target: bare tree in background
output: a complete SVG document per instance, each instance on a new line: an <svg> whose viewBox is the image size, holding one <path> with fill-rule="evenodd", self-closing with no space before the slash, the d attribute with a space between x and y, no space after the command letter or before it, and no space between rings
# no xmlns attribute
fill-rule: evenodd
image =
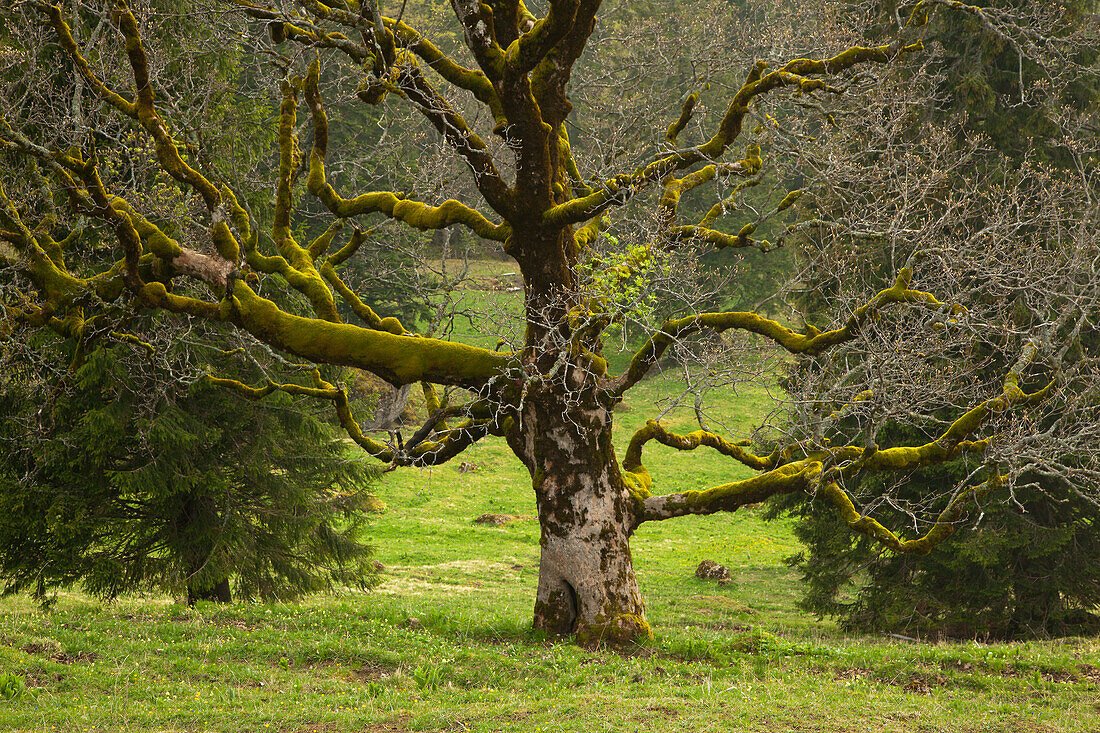
<svg viewBox="0 0 1100 733"><path fill-rule="evenodd" d="M1096 26L1038 6L1011 13L946 2L919 2L900 11L889 44L859 45L871 10L820 3L807 18L801 9L752 4L735 25L725 4L693 3L690 20L674 28L628 4L604 9L589 0L453 2L451 27L427 4L416 8L350 0L255 3L239 0L187 15L226 48L281 69L274 194L266 207L248 201L254 161L231 166L235 147L178 98L179 72L142 30L158 19L119 3L107 12L27 1L12 12L8 56L54 49L91 105L73 99L73 89L27 92L26 100L46 99L45 112L11 99L0 127L6 195L0 214L0 255L5 263L3 334L44 327L78 340L104 309L153 308L228 323L296 359L365 368L396 386L421 383L431 414L407 440L384 443L362 433L343 389L316 376L310 385L220 383L256 399L277 390L331 401L347 433L370 455L400 467L442 464L488 434L502 436L531 474L543 534L534 627L622 644L649 634L628 541L643 522L734 510L777 494L804 490L832 501L848 524L897 552L924 553L954 531L978 502L1010 497L1014 482L1031 470L1056 476L1097 497L1097 177L1095 112L1066 110L1062 130L1077 167L1057 170L1034 165L999 181L967 179L966 154L983 146L931 125L920 139L902 136L901 118L934 103L924 82L938 51L922 30L929 12L970 13L1041 71L1019 77L1023 101L1059 105L1064 86L1086 72ZM340 275L370 236L359 223L370 217L425 231L458 226L499 245L516 261L525 285L521 334L489 317L501 345L490 350L424 334L367 306ZM795 241L804 249L801 261L832 278L828 321L791 327L753 311L698 311L707 294L695 258L712 248L772 250ZM806 361L788 418L755 442L710 429L701 398L709 385L741 378L743 333ZM854 496L846 487L866 471L898 474L966 454L976 466L939 512L892 531L875 520L872 509L890 496ZM701 428L683 436L649 420L619 457L612 443L613 409L655 366L681 357ZM642 460L652 443L679 450L714 449L758 475L706 489L663 493ZM343 186L387 179L360 149L333 135L347 125L352 96L364 104L378 155L420 143L425 151L402 179L363 193ZM623 372L609 371L603 337L628 320L646 336ZM879 446L876 427L888 418L918 424L929 436L921 445ZM148 174L111 168L97 154L97 135L113 135ZM146 183L157 175L190 224L169 232ZM90 232L114 244L115 258L98 269L75 257ZM838 420L855 415L861 423L857 440L839 440ZM105 19L90 39L73 34L91 16ZM884 268L861 256L870 247L890 252ZM316 236L302 238L308 222L326 222ZM772 313L793 290L775 293ZM338 300L358 318L345 323Z"/></svg>

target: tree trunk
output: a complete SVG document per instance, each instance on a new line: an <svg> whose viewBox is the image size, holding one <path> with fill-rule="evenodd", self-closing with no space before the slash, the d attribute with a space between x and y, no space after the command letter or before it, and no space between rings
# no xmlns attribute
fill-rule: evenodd
<svg viewBox="0 0 1100 733"><path fill-rule="evenodd" d="M188 606L193 606L198 600L229 604L232 600L230 584L228 579L222 579L210 588L198 589L189 584L188 589Z"/></svg>
<svg viewBox="0 0 1100 733"><path fill-rule="evenodd" d="M622 645L651 637L632 563L629 540L635 525L635 507L620 474L611 440L611 410L592 403L585 409L556 395L543 393L528 401L511 443L530 470L537 499L541 533L540 573L534 613L534 627L558 635L576 634L579 643Z"/></svg>

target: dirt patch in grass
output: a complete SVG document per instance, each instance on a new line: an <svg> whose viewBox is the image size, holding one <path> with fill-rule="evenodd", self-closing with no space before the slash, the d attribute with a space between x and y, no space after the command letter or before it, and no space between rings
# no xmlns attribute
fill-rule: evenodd
<svg viewBox="0 0 1100 733"><path fill-rule="evenodd" d="M357 680L364 684L386 678L390 677L394 672L394 668L375 662L369 662L354 670L353 672Z"/></svg>
<svg viewBox="0 0 1100 733"><path fill-rule="evenodd" d="M727 596L719 595L695 594L690 597L694 604L698 610L720 609L736 613L742 613L750 615L756 615L757 611L750 607L745 605L734 599Z"/></svg>
<svg viewBox="0 0 1100 733"><path fill-rule="evenodd" d="M333 722L325 722L321 723L311 724L293 729L287 729L289 733L331 733L340 730L339 724Z"/></svg>
<svg viewBox="0 0 1100 733"><path fill-rule="evenodd" d="M512 522L533 520L535 517L528 515L485 513L471 520L476 524L498 527L504 526Z"/></svg>
<svg viewBox="0 0 1100 733"><path fill-rule="evenodd" d="M407 724L409 717L404 715L387 721L383 721L369 726L360 730L358 733L400 733L408 730Z"/></svg>
<svg viewBox="0 0 1100 733"><path fill-rule="evenodd" d="M46 688L52 685L58 684L66 679L66 675L61 673L55 673L51 674L37 671L30 671L23 674L25 687L39 689Z"/></svg>
<svg viewBox="0 0 1100 733"><path fill-rule="evenodd" d="M907 674L902 674L894 676L886 676L880 672L866 668L854 667L834 670L833 679L839 682L849 682L857 680L882 683L900 688L907 692L921 694L931 694L937 688L946 686L949 682L944 676L937 673L924 671L913 671Z"/></svg>
<svg viewBox="0 0 1100 733"><path fill-rule="evenodd" d="M642 713L635 717L643 720L652 719L664 719L666 720L678 718L680 714L679 709L666 705L661 705L651 705L643 708Z"/></svg>
<svg viewBox="0 0 1100 733"><path fill-rule="evenodd" d="M49 658L56 663L65 664L86 663L93 662L99 659L100 655L94 652L81 652L71 653L61 652L51 655Z"/></svg>

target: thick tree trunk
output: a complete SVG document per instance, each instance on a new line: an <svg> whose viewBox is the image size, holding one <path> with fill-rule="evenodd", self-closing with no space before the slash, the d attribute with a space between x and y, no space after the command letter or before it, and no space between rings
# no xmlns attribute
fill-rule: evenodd
<svg viewBox="0 0 1100 733"><path fill-rule="evenodd" d="M198 589L189 584L188 591L188 606L193 606L195 602L200 600L221 603L232 603L232 598L230 584L228 579L222 579L210 588Z"/></svg>
<svg viewBox="0 0 1100 733"><path fill-rule="evenodd" d="M612 447L610 409L594 405L585 410L554 395L541 394L526 404L521 425L513 437L513 446L527 464L532 474L541 528L540 574L534 613L534 627L558 635L576 634L579 643L624 645L651 636L632 563L629 539L635 525L635 505L624 485Z"/></svg>

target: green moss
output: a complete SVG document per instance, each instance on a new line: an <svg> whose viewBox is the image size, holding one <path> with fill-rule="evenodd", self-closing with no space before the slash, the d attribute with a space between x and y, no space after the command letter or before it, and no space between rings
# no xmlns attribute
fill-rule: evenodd
<svg viewBox="0 0 1100 733"><path fill-rule="evenodd" d="M606 622L599 620L593 623L579 622L576 631L576 642L586 647L608 646L621 648L652 640L653 636L652 631L644 616L640 614L625 613L616 615Z"/></svg>

